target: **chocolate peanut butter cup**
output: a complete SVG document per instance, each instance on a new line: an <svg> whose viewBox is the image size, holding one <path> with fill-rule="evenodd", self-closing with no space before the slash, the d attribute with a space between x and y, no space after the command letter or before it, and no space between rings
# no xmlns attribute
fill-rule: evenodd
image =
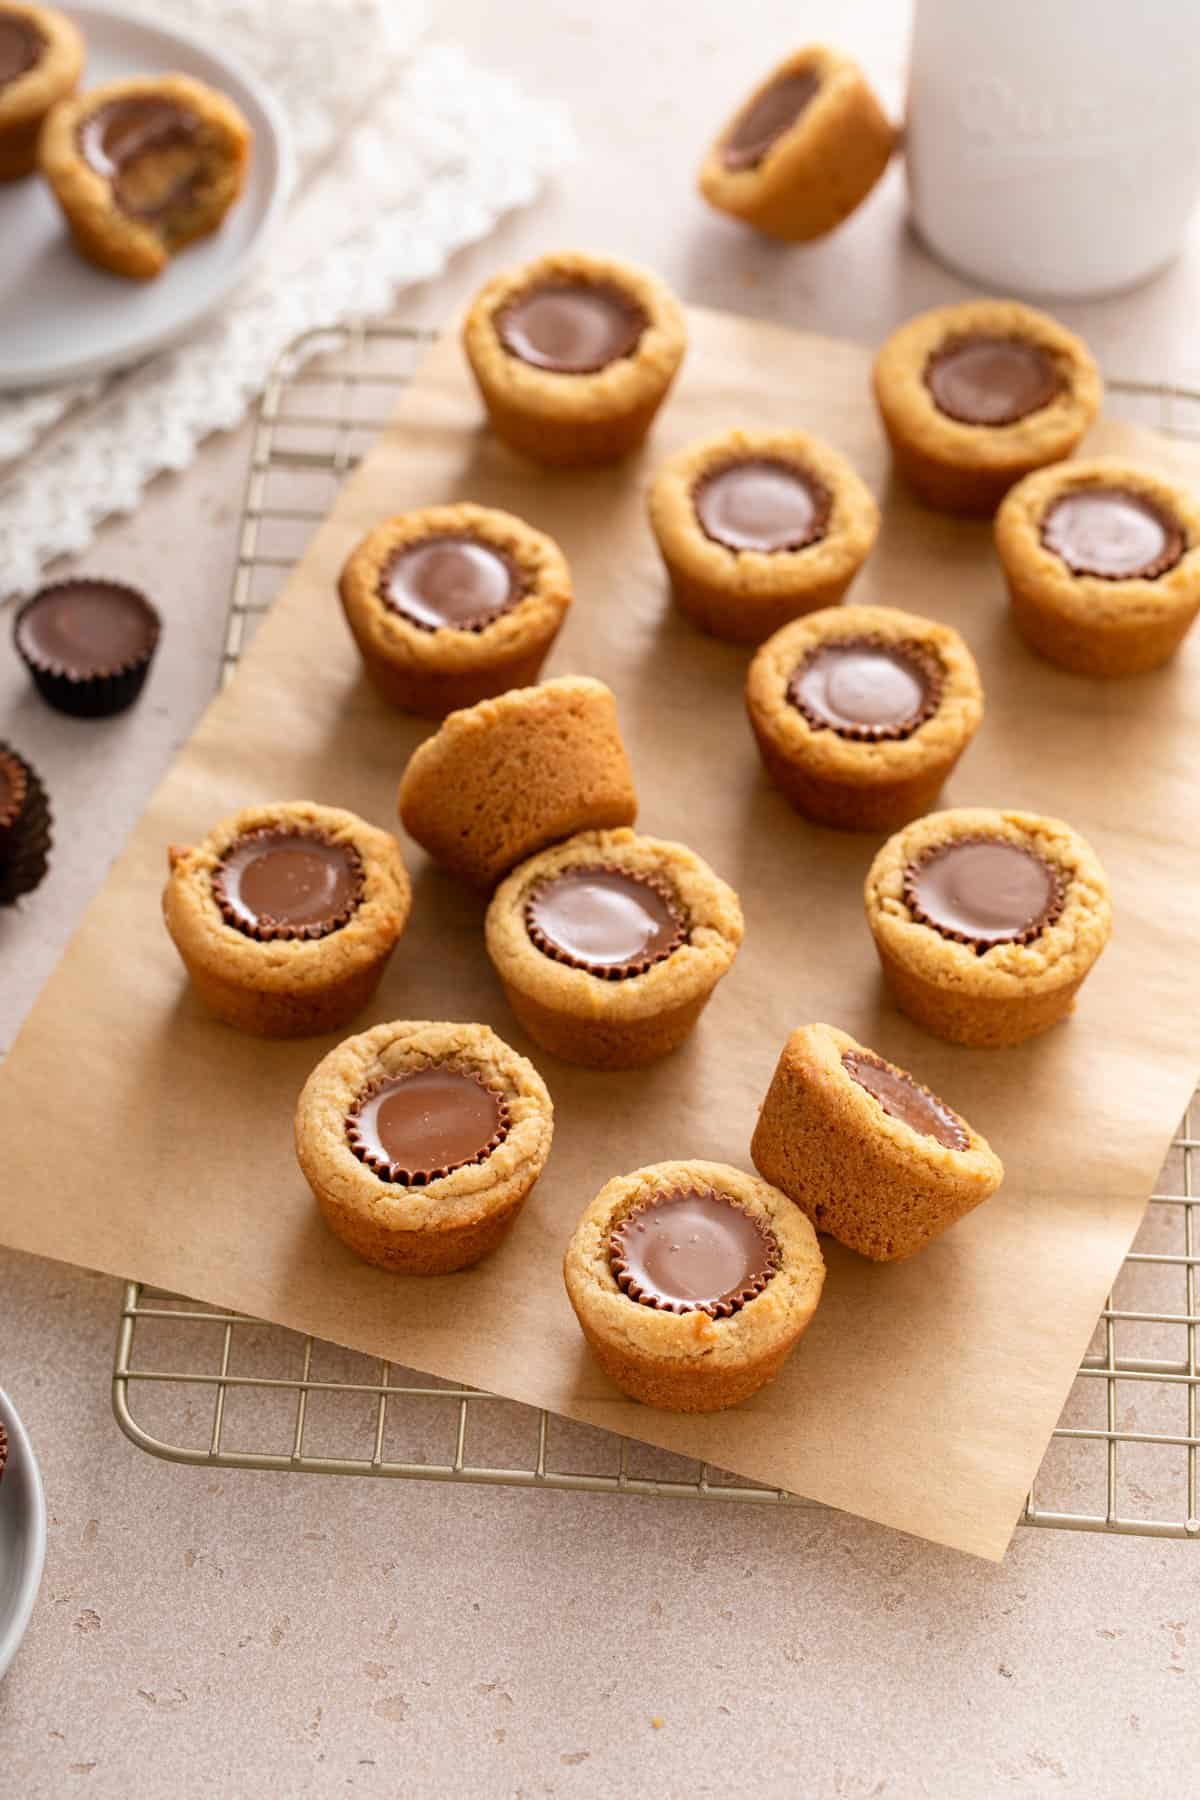
<svg viewBox="0 0 1200 1800"><path fill-rule="evenodd" d="M14 643L43 698L56 709L76 717L108 717L127 709L142 691L161 633L161 617L144 595L123 583L78 575L43 588L22 606L14 623Z"/></svg>
<svg viewBox="0 0 1200 1800"><path fill-rule="evenodd" d="M0 90L26 74L38 64L45 50L45 41L31 19L20 15L0 13Z"/></svg>
<svg viewBox="0 0 1200 1800"><path fill-rule="evenodd" d="M1046 407L1061 392L1061 377L1052 357L1037 344L1022 339L976 335L949 339L932 354L924 370L924 380L939 411L948 418L974 427L999 427L1015 423Z"/></svg>
<svg viewBox="0 0 1200 1800"><path fill-rule="evenodd" d="M726 169L736 171L756 168L783 134L792 128L819 91L820 79L817 70L809 67L784 74L760 91L738 116L721 149L721 159Z"/></svg>
<svg viewBox="0 0 1200 1800"><path fill-rule="evenodd" d="M1187 545L1180 523L1145 495L1114 486L1093 486L1060 495L1047 509L1041 521L1040 540L1076 575L1112 581L1155 580L1177 565Z"/></svg>
<svg viewBox="0 0 1200 1800"><path fill-rule="evenodd" d="M544 955L604 980L619 981L642 974L671 955L686 940L687 927L678 902L665 883L650 874L633 872L612 864L570 867L537 886L526 901L525 920L530 939Z"/></svg>
<svg viewBox="0 0 1200 1800"><path fill-rule="evenodd" d="M965 944L981 955L996 945L1030 943L1060 915L1065 897L1062 874L1035 851L1000 838L966 837L937 846L905 869L903 880L904 901L915 918L948 939Z"/></svg>
<svg viewBox="0 0 1200 1800"><path fill-rule="evenodd" d="M510 1114L505 1096L485 1084L476 1073L446 1064L435 1065L375 1081L358 1099L346 1122L347 1138L355 1154L387 1182L417 1187L444 1177L465 1166L485 1162L507 1135Z"/></svg>
<svg viewBox="0 0 1200 1800"><path fill-rule="evenodd" d="M917 643L892 642L866 636L816 644L792 675L786 688L787 698L815 730L828 729L851 741L868 742L906 739L936 712L943 687L943 673L936 659Z"/></svg>
<svg viewBox="0 0 1200 1800"><path fill-rule="evenodd" d="M37 887L45 876L52 841L50 808L45 788L33 767L8 744L0 741L0 905L10 905Z"/></svg>
<svg viewBox="0 0 1200 1800"><path fill-rule="evenodd" d="M780 1246L759 1221L732 1200L711 1190L669 1191L627 1214L614 1228L609 1241L612 1272L622 1291L641 1305L672 1313L706 1312L712 1318L731 1316L763 1291L780 1266Z"/></svg>
<svg viewBox="0 0 1200 1800"><path fill-rule="evenodd" d="M77 139L81 157L94 172L110 183L114 200L128 215L155 220L188 196L200 168L197 150L199 123L195 115L169 98L149 94L113 100L85 115L78 126Z"/></svg>
<svg viewBox="0 0 1200 1800"><path fill-rule="evenodd" d="M876 1100L882 1109L920 1135L930 1137L945 1148L960 1151L967 1148L970 1136L955 1114L933 1093L906 1073L867 1052L853 1050L842 1053L842 1066L850 1077Z"/></svg>
<svg viewBox="0 0 1200 1800"><path fill-rule="evenodd" d="M705 471L693 490L693 506L704 536L733 550L748 550L769 553L801 550L825 537L832 508L832 497L827 487L808 471L784 459L764 456L733 460Z"/></svg>
<svg viewBox="0 0 1200 1800"><path fill-rule="evenodd" d="M212 876L212 893L225 921L246 936L263 942L323 938L345 926L362 902L364 883L362 859L352 845L302 830L264 829L245 834L231 845Z"/></svg>
<svg viewBox="0 0 1200 1800"><path fill-rule="evenodd" d="M647 326L647 314L634 298L614 283L550 280L534 285L499 309L494 320L497 334L506 352L531 366L551 373L572 375L594 373L634 353Z"/></svg>
<svg viewBox="0 0 1200 1800"><path fill-rule="evenodd" d="M521 601L528 585L514 559L500 547L468 535L434 536L400 547L385 565L380 578L380 593L386 605L419 628L429 631L443 629L478 632Z"/></svg>

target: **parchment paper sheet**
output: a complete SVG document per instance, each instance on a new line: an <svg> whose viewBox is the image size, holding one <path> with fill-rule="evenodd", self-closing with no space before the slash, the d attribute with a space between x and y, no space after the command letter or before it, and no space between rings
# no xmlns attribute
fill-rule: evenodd
<svg viewBox="0 0 1200 1800"><path fill-rule="evenodd" d="M1032 658L1012 635L987 526L940 519L890 488L863 349L715 314L692 312L689 360L643 459L598 474L545 474L515 460L486 434L454 340L437 347L380 444L344 490L244 661L156 793L0 1071L0 1235L11 1246L136 1278L614 1429L986 1557L1001 1556L1109 1284L1127 1248L1195 1078L1200 917L1195 898L1195 722L1200 713L1200 640L1163 673L1107 686L1067 676ZM648 831L688 842L741 891L748 921L745 948L686 1049L653 1069L612 1076L567 1068L530 1046L509 1015L481 944L482 903L409 847L415 914L364 1027L387 1017L485 1020L541 1066L557 1106L550 1164L505 1248L472 1272L435 1280L399 1279L363 1266L326 1231L292 1157L292 1111L304 1077L333 1040L272 1045L214 1024L193 1000L158 913L168 843L193 841L218 817L254 799L312 797L393 825L397 777L426 726L389 712L364 685L333 587L350 546L384 514L460 496L514 509L561 540L578 595L549 671L594 673L614 686ZM861 905L861 882L878 840L808 828L765 782L742 709L745 652L702 638L672 611L644 514L644 485L660 456L704 432L753 422L803 425L847 452L886 504L883 536L852 597L904 606L957 624L982 664L988 715L944 802L1026 807L1065 816L1097 846L1114 888L1117 930L1070 1023L1016 1051L970 1053L910 1027L882 992ZM992 1140L1009 1171L1000 1194L909 1265L876 1267L825 1241L830 1273L817 1319L782 1377L747 1406L707 1418L681 1418L624 1402L590 1362L564 1296L559 1261L578 1213L608 1176L663 1157L713 1157L746 1167L755 1113L788 1030L814 1019L835 1022L928 1081ZM1200 482L1200 455L1108 422L1088 448L1123 450Z"/></svg>

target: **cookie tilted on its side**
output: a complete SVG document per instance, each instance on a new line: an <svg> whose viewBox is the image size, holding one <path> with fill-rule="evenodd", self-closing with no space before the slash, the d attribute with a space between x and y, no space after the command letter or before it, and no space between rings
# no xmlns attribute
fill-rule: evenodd
<svg viewBox="0 0 1200 1800"><path fill-rule="evenodd" d="M314 1069L299 1098L295 1121L296 1155L329 1227L364 1260L395 1272L425 1275L448 1273L471 1265L495 1247L510 1229L547 1161L553 1134L553 1106L537 1070L484 1025L402 1021L381 1024L336 1046Z"/></svg>
<svg viewBox="0 0 1200 1800"><path fill-rule="evenodd" d="M1073 1010L1075 995L1109 940L1112 920L1108 884L1098 859L1088 843L1061 820L1025 812L972 808L945 811L922 817L889 839L874 858L865 883L866 914L886 980L900 1009L932 1033L953 1042L984 1048L1014 1045L1050 1029Z"/></svg>
<svg viewBox="0 0 1200 1800"><path fill-rule="evenodd" d="M580 466L617 461L643 440L679 369L686 343L683 314L672 292L658 277L630 264L577 251L563 251L497 275L476 295L463 324L463 347L495 432L508 446L548 466Z"/></svg>
<svg viewBox="0 0 1200 1800"><path fill-rule="evenodd" d="M684 1412L716 1411L743 1401L777 1375L815 1314L826 1271L813 1228L799 1208L766 1182L728 1165L700 1160L656 1163L609 1181L586 1210L567 1248L564 1264L566 1291L589 1346L606 1375L627 1395L648 1405Z"/></svg>
<svg viewBox="0 0 1200 1800"><path fill-rule="evenodd" d="M159 275L173 255L193 241L217 230L243 189L251 146L251 128L231 100L211 87L179 73L157 77L140 76L112 82L57 105L46 121L39 145L39 163L64 214L80 254L99 267L131 280L149 280Z"/></svg>
<svg viewBox="0 0 1200 1800"><path fill-rule="evenodd" d="M730 641L757 644L794 618L839 601L870 552L879 528L879 510L871 493L844 456L820 440L800 431L736 431L692 444L668 459L656 473L648 498L650 522L671 582L675 603L702 629Z"/></svg>
<svg viewBox="0 0 1200 1800"><path fill-rule="evenodd" d="M253 805L219 822L196 848L171 846L163 907L166 925L200 999L221 1021L255 1035L287 1038L314 1035L340 1028L371 999L410 914L411 889L397 840L348 811L305 802Z"/></svg>
<svg viewBox="0 0 1200 1800"><path fill-rule="evenodd" d="M750 1150L758 1172L799 1206L817 1229L874 1261L908 1259L996 1191L1003 1177L1003 1167L985 1140L922 1083L833 1026L818 1023L795 1030L784 1047L762 1106Z"/></svg>
<svg viewBox="0 0 1200 1800"><path fill-rule="evenodd" d="M371 681L385 700L403 710L438 719L511 688L534 684L572 601L571 581L565 558L555 541L509 513L463 502L399 515L376 526L349 556L338 584L343 608Z"/></svg>
<svg viewBox="0 0 1200 1800"><path fill-rule="evenodd" d="M983 693L976 664L964 641L952 627L892 608L842 605L814 613L781 629L760 648L750 664L746 685L746 707L767 773L799 813L819 824L842 829L891 830L931 807L983 717Z"/></svg>
<svg viewBox="0 0 1200 1800"><path fill-rule="evenodd" d="M0 181L18 180L36 168L38 141L44 121L51 108L74 91L81 74L86 53L84 41L77 27L61 11L19 0L0 0Z"/></svg>
<svg viewBox="0 0 1200 1800"><path fill-rule="evenodd" d="M699 175L700 191L713 206L783 241L809 241L830 231L853 212L881 178L892 154L897 135L858 64L828 46L811 45L786 58L748 98L708 151Z"/></svg>
<svg viewBox="0 0 1200 1800"><path fill-rule="evenodd" d="M587 677L563 677L533 687L513 690L452 715L411 755L399 789L399 813L406 830L440 864L486 890L532 853L582 830L630 825L636 817L637 803L632 774L620 734L614 696L605 684Z"/></svg>
<svg viewBox="0 0 1200 1800"><path fill-rule="evenodd" d="M1156 669L1177 652L1200 609L1200 507L1186 490L1154 473L1111 457L1060 464L1029 476L1010 491L996 515L995 539L1008 584L1013 620L1025 641L1044 658L1074 673L1099 677L1132 676Z"/></svg>
<svg viewBox="0 0 1200 1800"><path fill-rule="evenodd" d="M485 920L487 948L518 1021L536 1042L568 1062L609 1069L642 1066L671 1053L689 1036L716 986L733 964L744 930L738 895L686 846L621 830L584 832L522 863L498 888Z"/></svg>
<svg viewBox="0 0 1200 1800"><path fill-rule="evenodd" d="M1100 410L1103 382L1084 342L1044 312L1008 299L981 299L936 308L912 318L885 341L874 362L874 393L898 472L927 504L952 513L990 515L1009 488L1029 472L1071 455Z"/></svg>

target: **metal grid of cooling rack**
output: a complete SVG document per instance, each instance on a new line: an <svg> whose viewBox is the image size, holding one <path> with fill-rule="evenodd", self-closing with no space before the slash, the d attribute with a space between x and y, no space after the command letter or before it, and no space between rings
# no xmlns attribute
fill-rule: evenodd
<svg viewBox="0 0 1200 1800"><path fill-rule="evenodd" d="M113 1371L113 1406L121 1428L141 1449L168 1460L209 1467L370 1476L809 1507L814 1503L476 1390L458 1387L241 1316L126 1284ZM1200 1090L1172 1147L1136 1242L1108 1298L1021 1518L1026 1525L1187 1539L1200 1535ZM340 483L388 420L432 334L388 320L304 339L283 359L262 398L220 675L227 681L274 594L327 511ZM1156 384L1111 381L1107 392L1120 411L1172 435L1200 440L1200 393Z"/></svg>

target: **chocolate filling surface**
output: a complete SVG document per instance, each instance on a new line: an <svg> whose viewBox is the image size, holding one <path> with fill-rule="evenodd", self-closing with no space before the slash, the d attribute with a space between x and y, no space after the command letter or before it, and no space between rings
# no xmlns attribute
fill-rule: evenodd
<svg viewBox="0 0 1200 1800"><path fill-rule="evenodd" d="M580 866L565 870L535 887L525 903L525 922L530 939L543 954L603 979L616 980L639 975L672 954L686 939L685 921L676 899L663 882L610 865Z"/></svg>
<svg viewBox="0 0 1200 1800"><path fill-rule="evenodd" d="M79 154L96 173L111 183L116 202L128 214L154 220L190 194L198 169L196 146L198 123L195 115L171 100L151 95L112 100L86 116L78 127Z"/></svg>
<svg viewBox="0 0 1200 1800"><path fill-rule="evenodd" d="M645 1306L681 1314L700 1310L714 1317L729 1317L762 1291L780 1266L778 1242L750 1214L727 1197L705 1189L668 1192L630 1213L612 1229L609 1242L610 1265L616 1282L630 1298Z"/></svg>
<svg viewBox="0 0 1200 1800"><path fill-rule="evenodd" d="M226 921L246 935L263 941L322 938L344 926L362 901L364 880L361 858L353 846L326 838L314 831L281 827L248 832L229 847L211 878L214 897Z"/></svg>
<svg viewBox="0 0 1200 1800"><path fill-rule="evenodd" d="M971 335L947 340L930 356L924 371L924 380L938 409L949 418L976 427L998 427L1017 422L1049 404L1061 391L1062 381L1053 358L1038 346L1020 338Z"/></svg>
<svg viewBox="0 0 1200 1800"><path fill-rule="evenodd" d="M45 49L45 40L30 21L23 17L0 12L0 90L30 71L41 59Z"/></svg>
<svg viewBox="0 0 1200 1800"><path fill-rule="evenodd" d="M478 632L514 606L523 597L525 586L520 570L508 553L470 535L448 535L429 538L401 547L387 563L380 577L380 593L386 604L418 627L431 631L441 628Z"/></svg>
<svg viewBox="0 0 1200 1800"><path fill-rule="evenodd" d="M889 1116L896 1118L918 1134L931 1137L944 1147L958 1151L966 1149L970 1138L958 1119L939 1098L904 1072L873 1056L854 1051L844 1053L841 1060L844 1068L853 1081L871 1095Z"/></svg>
<svg viewBox="0 0 1200 1800"><path fill-rule="evenodd" d="M828 490L802 468L781 458L762 456L729 461L701 475L693 491L693 506L703 533L711 540L735 550L753 550L767 553L799 550L823 538L827 532L832 504Z"/></svg>
<svg viewBox="0 0 1200 1800"><path fill-rule="evenodd" d="M549 279L536 284L504 305L495 316L496 331L505 350L525 363L550 372L570 374L594 373L634 353L649 322L642 306L630 295L612 283Z"/></svg>
<svg viewBox="0 0 1200 1800"><path fill-rule="evenodd" d="M352 1151L384 1180L418 1187L463 1167L486 1160L507 1134L509 1119L506 1097L486 1085L477 1074L445 1064L436 1065L377 1080L358 1098L345 1124Z"/></svg>
<svg viewBox="0 0 1200 1800"><path fill-rule="evenodd" d="M939 846L906 868L903 881L905 902L916 918L943 936L975 948L981 954L997 944L1030 942L1057 918L1062 909L1065 885L1061 874L1037 852L999 838L977 837L954 840Z"/></svg>
<svg viewBox="0 0 1200 1800"><path fill-rule="evenodd" d="M746 106L737 118L721 150L723 165L732 172L757 167L778 139L795 124L820 89L819 77L813 69L802 69L783 76L771 84Z"/></svg>
<svg viewBox="0 0 1200 1800"><path fill-rule="evenodd" d="M841 737L856 741L900 740L909 736L938 709L943 680L940 664L918 644L889 642L865 636L817 645L792 674L786 689L788 699L814 729L831 729Z"/></svg>
<svg viewBox="0 0 1200 1800"><path fill-rule="evenodd" d="M1040 533L1042 543L1062 560L1073 573L1110 580L1155 579L1177 565L1185 549L1185 540L1181 525L1146 496L1115 486L1096 486L1061 495L1049 506L1042 519Z"/></svg>
<svg viewBox="0 0 1200 1800"><path fill-rule="evenodd" d="M54 584L30 601L20 614L16 630L19 647L33 663L81 680L118 672L148 659L156 644L161 626L152 606L137 591L117 583L80 577Z"/></svg>

